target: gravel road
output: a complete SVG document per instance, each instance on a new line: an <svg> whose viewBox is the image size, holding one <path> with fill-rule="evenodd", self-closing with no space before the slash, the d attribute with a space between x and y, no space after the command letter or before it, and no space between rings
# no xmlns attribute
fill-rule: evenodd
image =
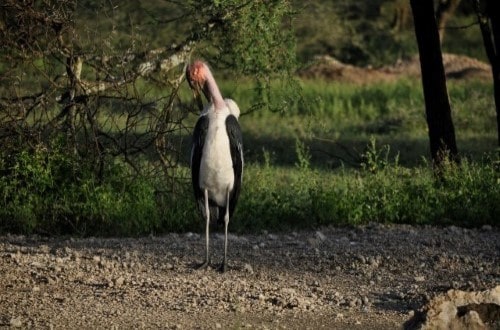
<svg viewBox="0 0 500 330"><path fill-rule="evenodd" d="M451 288L467 290L485 290L500 284L500 229L487 226L479 229L421 227L372 224L355 228L322 228L317 231L278 233L264 233L257 235L231 235L229 239L229 271L223 274L214 270L221 259L223 235L217 234L212 238L214 269L196 271L195 266L203 260L205 240L197 233L177 234L139 238L80 238L62 237L54 238L15 236L0 236L0 328L102 328L111 329L147 328L200 329L234 328L265 329L384 329L399 328L430 298Z"/></svg>

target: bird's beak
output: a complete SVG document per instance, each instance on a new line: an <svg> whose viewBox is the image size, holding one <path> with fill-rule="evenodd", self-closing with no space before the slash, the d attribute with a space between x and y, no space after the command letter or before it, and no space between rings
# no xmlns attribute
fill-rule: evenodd
<svg viewBox="0 0 500 330"><path fill-rule="evenodd" d="M202 111L203 111L204 106L200 90L201 89L199 85L197 84L195 84L193 90L193 92L194 98L201 112Z"/></svg>

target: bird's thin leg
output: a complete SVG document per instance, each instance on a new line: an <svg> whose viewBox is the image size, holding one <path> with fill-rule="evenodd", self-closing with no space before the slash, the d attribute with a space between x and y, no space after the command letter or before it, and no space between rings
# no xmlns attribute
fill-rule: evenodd
<svg viewBox="0 0 500 330"><path fill-rule="evenodd" d="M224 243L224 255L222 264L220 268L221 272L225 272L227 264L227 256L228 236L228 226L230 218L229 215L229 198L230 192L228 188L227 190L226 207L224 219L225 230Z"/></svg>
<svg viewBox="0 0 500 330"><path fill-rule="evenodd" d="M206 189L204 190L205 204L206 224L205 238L206 242L206 251L205 262L199 266L199 269L206 269L210 262L209 257L209 232L210 212L208 198L208 190Z"/></svg>

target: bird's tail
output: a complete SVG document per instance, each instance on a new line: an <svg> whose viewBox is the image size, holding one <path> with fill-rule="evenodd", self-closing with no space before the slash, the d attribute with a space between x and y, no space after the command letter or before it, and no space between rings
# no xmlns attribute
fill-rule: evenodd
<svg viewBox="0 0 500 330"><path fill-rule="evenodd" d="M224 220L226 209L225 207L214 206L210 206L210 223L220 228L224 226Z"/></svg>

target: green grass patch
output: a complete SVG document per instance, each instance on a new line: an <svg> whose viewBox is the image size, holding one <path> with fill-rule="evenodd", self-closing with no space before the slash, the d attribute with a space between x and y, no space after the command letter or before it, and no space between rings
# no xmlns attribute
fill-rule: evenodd
<svg viewBox="0 0 500 330"><path fill-rule="evenodd" d="M240 120L244 135L246 164L242 194L230 229L235 232L254 232L262 230L283 230L331 225L339 226L364 224L369 222L477 226L487 224L498 226L500 206L500 175L498 155L493 153L496 147L496 129L491 85L482 82L450 83L449 90L459 149L465 159L459 167L447 166L438 179L427 160L429 149L420 82L403 80L398 82L364 86L303 81L300 97L274 98L271 108L279 111L260 110L243 115ZM106 161L100 177L94 163L75 157L57 139L48 146L20 147L16 153L3 153L0 158L0 232L113 236L132 236L175 231L201 231L204 224L196 207L192 191L188 166L190 138L184 135L181 152L184 156L167 185L163 175L154 174L138 176L120 159ZM249 110L257 99L257 90L248 83L233 85L222 83L223 94L238 101L243 113ZM271 95L284 95L283 86L272 84ZM193 124L196 116L190 115L185 125ZM149 161L146 156L142 163L147 167ZM190 97L181 93L181 100Z"/></svg>
<svg viewBox="0 0 500 330"><path fill-rule="evenodd" d="M459 167L450 164L445 169L441 177L437 177L429 164L423 163L417 167L409 168L399 165L397 159L388 159L385 146L379 149L373 143L364 156L361 170L342 168L332 171L310 169L306 159L298 153L298 160L294 168L277 168L270 165L252 165L247 167L245 175L245 184L234 226L239 230L248 231L268 229L313 228L326 225L340 226L365 224L369 222L444 225L457 225L474 227L486 224L498 226L500 222L496 215L500 209L500 181L499 160L490 158L481 163L464 160Z"/></svg>

